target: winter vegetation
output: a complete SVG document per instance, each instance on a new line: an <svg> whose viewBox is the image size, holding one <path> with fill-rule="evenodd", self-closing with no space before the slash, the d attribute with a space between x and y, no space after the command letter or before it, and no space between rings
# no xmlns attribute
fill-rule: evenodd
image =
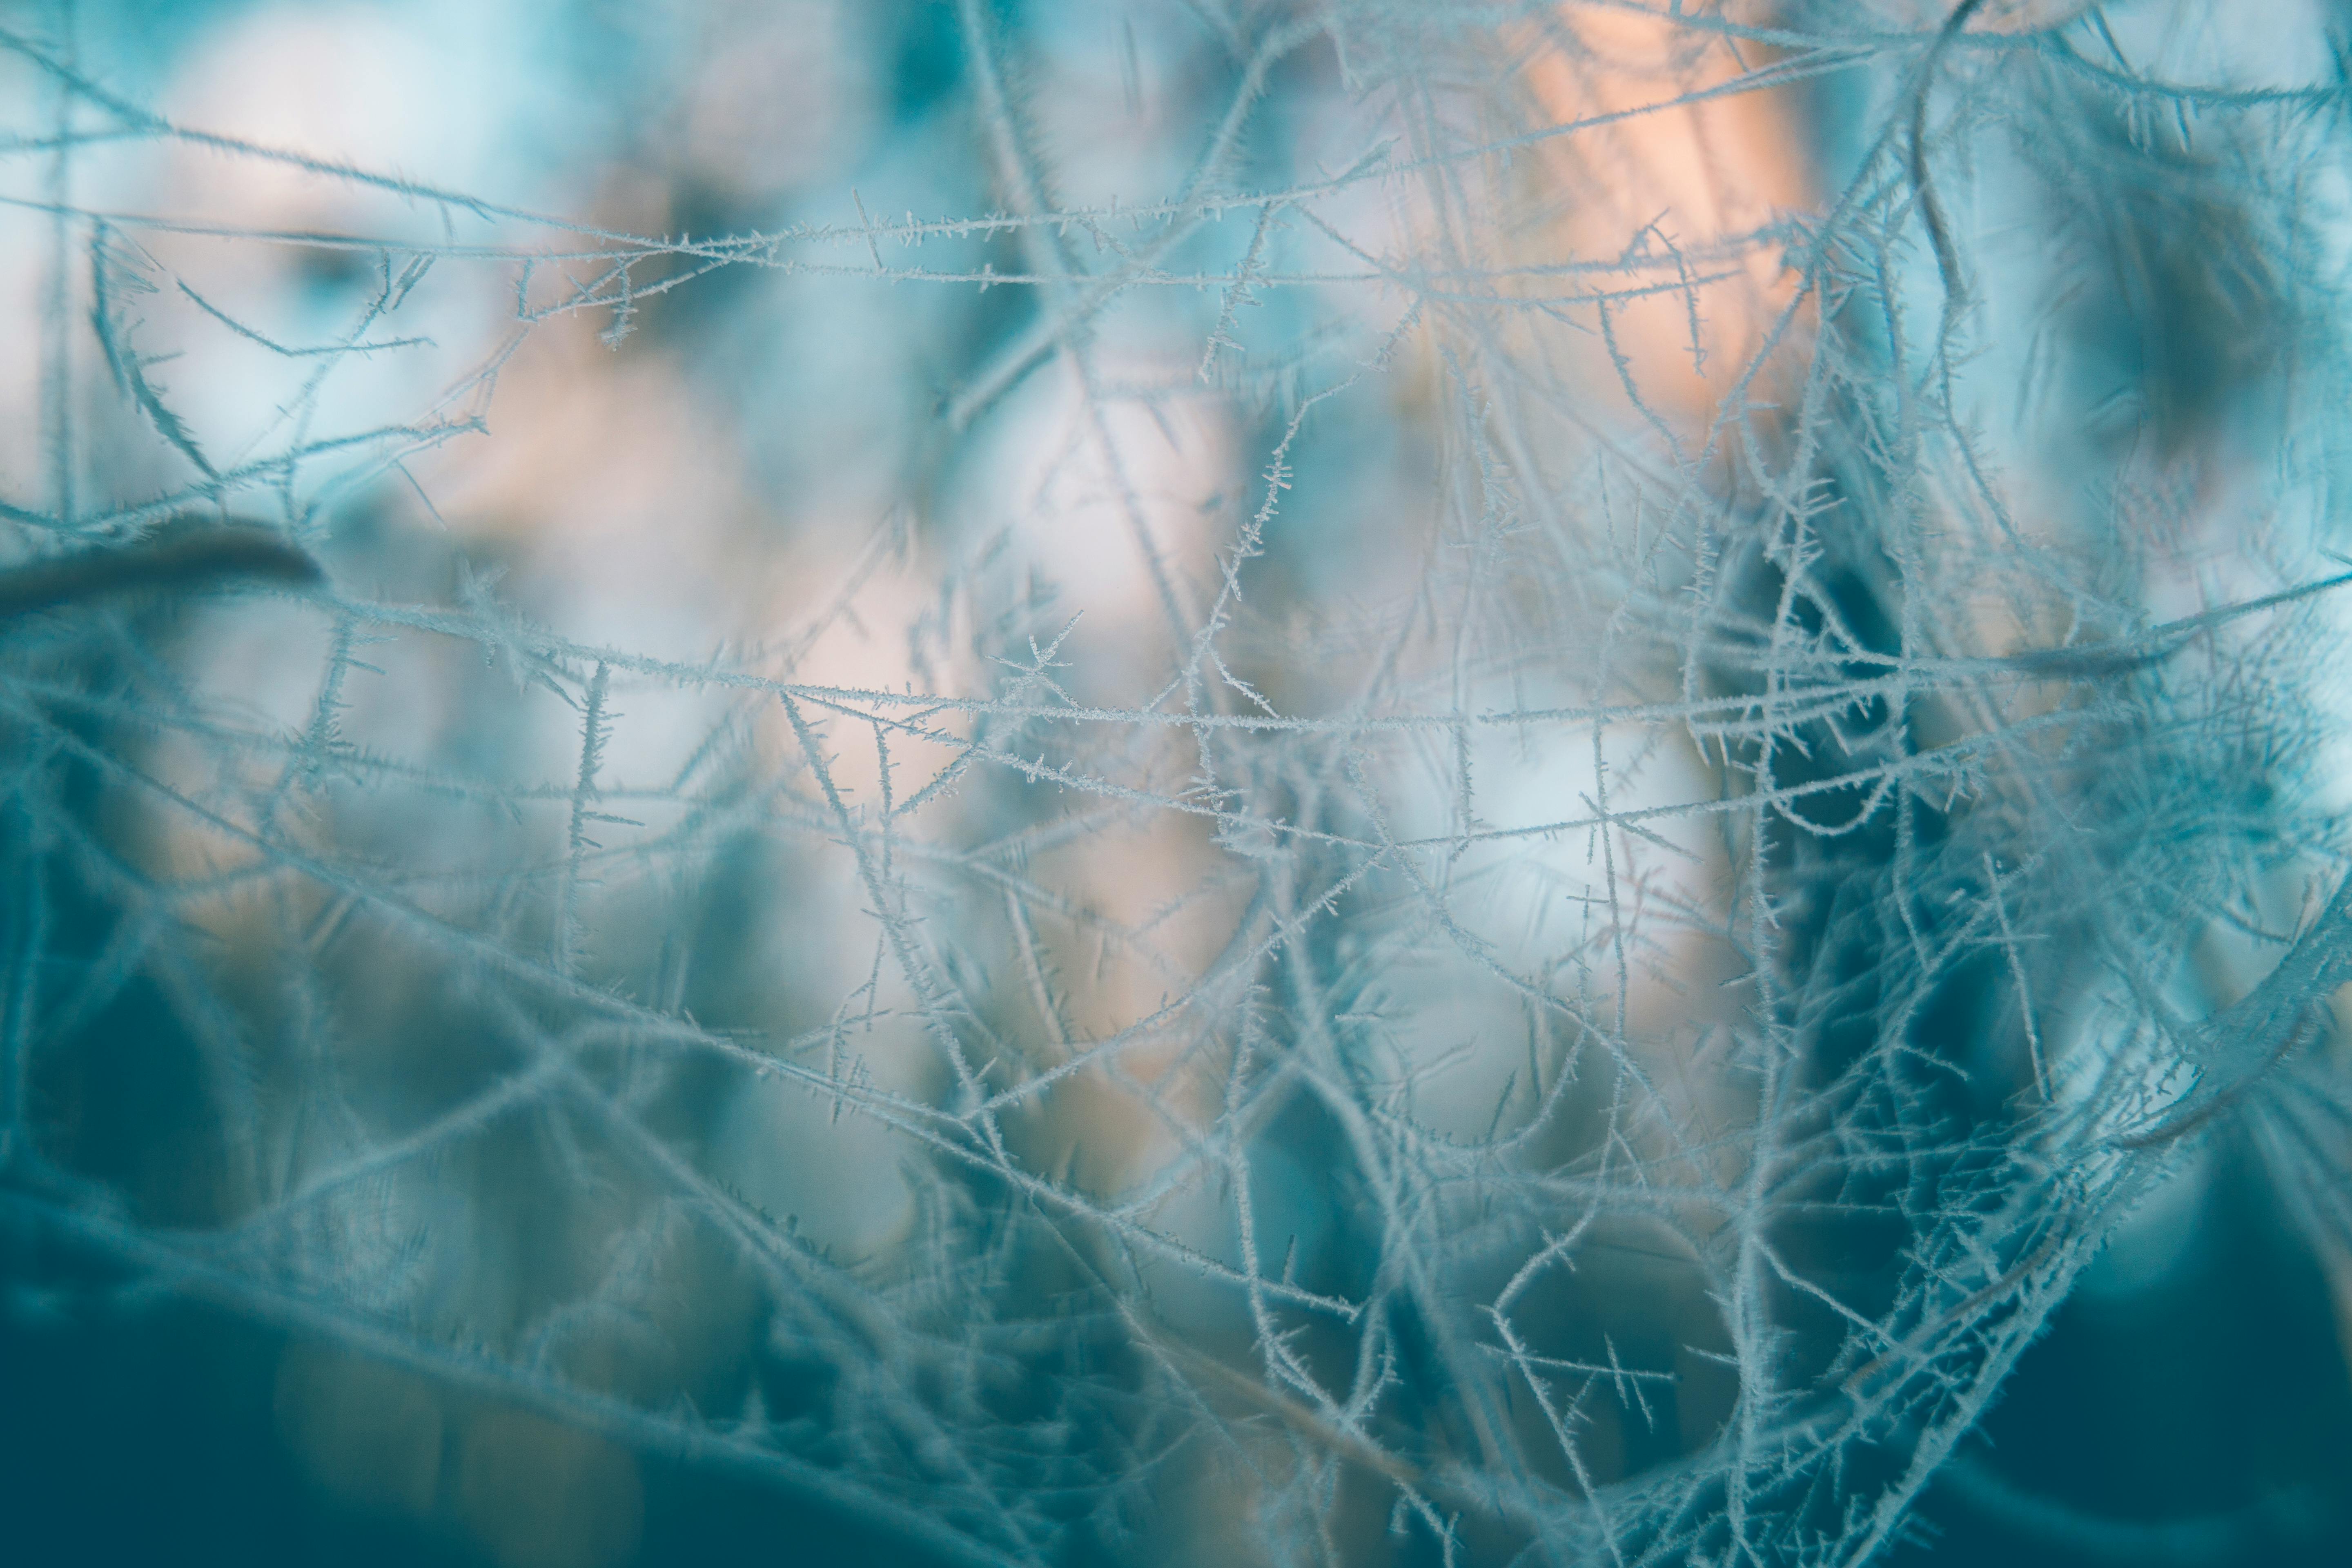
<svg viewBox="0 0 2352 1568"><path fill-rule="evenodd" d="M1860 1564L1932 1549L1931 1490L2054 1562L2320 1562L2352 1531L2318 1477L2352 1452L2352 1398L2326 1293L2352 1324L2352 597L2337 461L2347 438L2347 47L2321 0L731 0L139 5L23 0L0 23L0 1321L19 1340L96 1313L126 1327L191 1304L270 1332L269 1439L319 1493L492 1563L549 1568L666 1560L657 1474L721 1474L763 1499L767 1557L981 1564ZM2321 1312L2293 1377L2338 1434L2179 1517L2105 1513L1989 1458L1989 1417L2067 1304L2153 1290L2224 1179L2256 1196Z"/></svg>

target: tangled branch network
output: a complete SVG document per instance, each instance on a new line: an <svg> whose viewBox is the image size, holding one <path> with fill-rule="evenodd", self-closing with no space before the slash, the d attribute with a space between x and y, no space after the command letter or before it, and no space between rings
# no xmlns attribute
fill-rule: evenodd
<svg viewBox="0 0 2352 1568"><path fill-rule="evenodd" d="M2336 993L2352 976L2341 497L2347 87L2320 6L2179 4L1223 0L999 4L198 7L158 32L88 1L6 10L0 622L0 1239L10 1315L204 1300L284 1334L271 1419L317 1484L516 1563L610 1564L648 1542L649 1465L726 1471L898 1563L1858 1564L1899 1548L1914 1508L2117 1226L2215 1139L2249 1150L2320 1258L2352 1248L2352 1098Z"/></svg>

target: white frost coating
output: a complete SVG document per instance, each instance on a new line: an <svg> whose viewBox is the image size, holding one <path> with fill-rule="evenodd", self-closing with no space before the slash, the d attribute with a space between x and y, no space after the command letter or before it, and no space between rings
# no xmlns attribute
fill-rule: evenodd
<svg viewBox="0 0 2352 1568"><path fill-rule="evenodd" d="M112 549L226 516L257 520L322 559L328 584L184 604L119 595L0 623L0 1226L297 1329L277 1418L320 1485L461 1526L505 1562L617 1563L644 1526L642 1451L729 1466L917 1561L1855 1564L1879 1554L2068 1293L2147 1289L2200 1204L2209 1132L2240 1131L2310 1226L2349 1240L2339 988L2352 969L2343 773L2344 88L2320 7L1934 5L1485 4L283 7L241 15L140 78L113 13L87 0L75 34L8 21L0 287L0 562ZM371 1407L401 1458L372 1479L358 1459Z"/></svg>

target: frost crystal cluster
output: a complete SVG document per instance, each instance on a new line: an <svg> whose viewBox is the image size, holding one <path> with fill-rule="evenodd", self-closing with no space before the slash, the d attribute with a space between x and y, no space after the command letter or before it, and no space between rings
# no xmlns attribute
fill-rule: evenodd
<svg viewBox="0 0 2352 1568"><path fill-rule="evenodd" d="M972 1563L1858 1564L1887 1554L2100 1251L2160 1194L2235 1149L2341 1284L2352 1221L2345 524L2347 59L2317 3L1842 0L942 0L163 7L82 1L0 13L0 1316L160 1312L191 1298L281 1335L272 1430L317 1487L511 1564L605 1565L654 1548L658 1471L748 1478L794 1530L884 1562Z"/></svg>

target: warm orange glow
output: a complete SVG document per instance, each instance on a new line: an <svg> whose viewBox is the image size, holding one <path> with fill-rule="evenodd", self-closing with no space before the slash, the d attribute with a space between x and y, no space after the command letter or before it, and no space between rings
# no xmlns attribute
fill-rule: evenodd
<svg viewBox="0 0 2352 1568"><path fill-rule="evenodd" d="M1675 424L1705 426L1796 298L1798 280L1777 241L1748 238L1784 214L1813 205L1818 193L1804 157L1792 89L1735 87L1770 69L1774 58L1761 47L1695 29L1689 20L1568 5L1538 33L1525 74L1539 111L1552 126L1580 126L1549 143L1565 208L1557 232L1578 260L1648 258L1602 279L1612 290L1665 286L1666 290L1608 306L1609 326L1643 403Z"/></svg>

